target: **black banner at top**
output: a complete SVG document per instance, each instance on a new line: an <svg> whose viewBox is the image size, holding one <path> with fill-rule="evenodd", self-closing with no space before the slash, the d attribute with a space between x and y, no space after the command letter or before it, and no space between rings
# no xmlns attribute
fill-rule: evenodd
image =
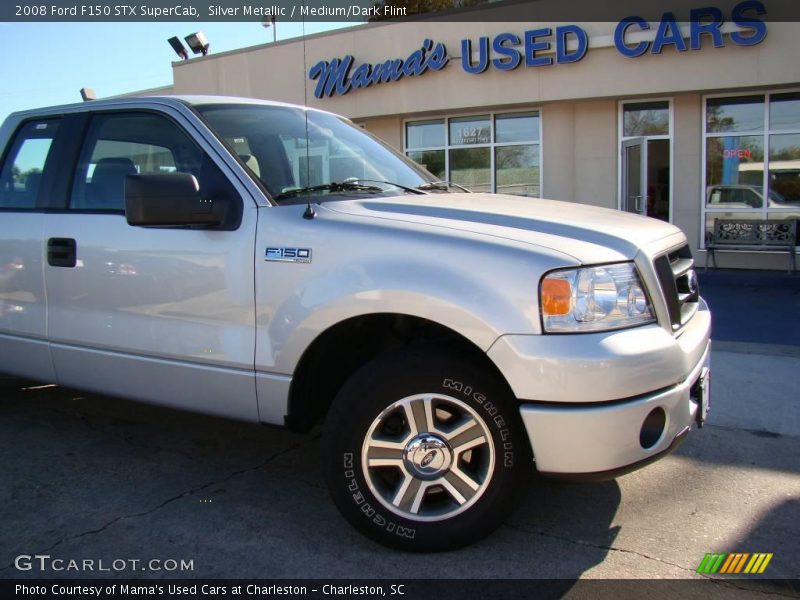
<svg viewBox="0 0 800 600"><path fill-rule="evenodd" d="M651 21L659 21L665 13L672 13L678 21L690 21L693 9L719 8L728 20L800 21L800 1L796 0L625 0L498 0L250 0L12 0L0 3L0 22L111 22L264 21L348 22L352 24L392 20L430 20L474 22L611 22L632 16Z"/></svg>

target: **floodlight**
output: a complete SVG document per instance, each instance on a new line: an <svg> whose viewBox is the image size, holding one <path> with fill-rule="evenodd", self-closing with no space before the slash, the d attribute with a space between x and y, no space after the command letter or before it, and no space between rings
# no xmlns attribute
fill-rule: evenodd
<svg viewBox="0 0 800 600"><path fill-rule="evenodd" d="M191 50L196 54L206 55L208 51L209 45L208 41L202 31L199 31L188 35L184 38Z"/></svg>
<svg viewBox="0 0 800 600"><path fill-rule="evenodd" d="M81 88L80 93L81 97L84 102L94 100L97 98L95 91L91 88Z"/></svg>
<svg viewBox="0 0 800 600"><path fill-rule="evenodd" d="M186 49L183 44L177 36L173 36L167 40L175 52L184 60L188 60L188 53Z"/></svg>

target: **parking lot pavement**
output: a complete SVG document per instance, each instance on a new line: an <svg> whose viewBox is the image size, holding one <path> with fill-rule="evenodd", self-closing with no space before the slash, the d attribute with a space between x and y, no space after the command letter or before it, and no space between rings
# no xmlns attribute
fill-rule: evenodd
<svg viewBox="0 0 800 600"><path fill-rule="evenodd" d="M192 572L108 572L101 576L304 578L348 577L489 578L690 578L707 551L774 552L767 575L783 578L800 578L800 469L798 403L799 357L736 351L714 350L711 425L692 433L678 452L640 471L601 484L562 484L532 478L519 509L498 532L477 545L455 552L431 555L402 555L402 568L398 569L398 554L366 540L344 522L329 499L318 469L319 440L278 430L171 411L54 387L31 386L12 379L0 380L0 553L0 577L90 577L99 573L18 571L13 560L20 554L48 554L53 558L102 560L107 564L116 559L193 560Z"/></svg>
<svg viewBox="0 0 800 600"><path fill-rule="evenodd" d="M790 275L780 271L752 271L729 269L698 271L701 293L710 305L713 317L713 337L715 341L737 345L778 346L788 354L800 357L800 271Z"/></svg>

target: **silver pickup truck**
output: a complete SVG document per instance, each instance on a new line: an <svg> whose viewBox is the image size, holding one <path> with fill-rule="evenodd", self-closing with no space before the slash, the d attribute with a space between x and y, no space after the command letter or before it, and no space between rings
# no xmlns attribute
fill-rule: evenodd
<svg viewBox="0 0 800 600"><path fill-rule="evenodd" d="M705 419L708 405L710 314L700 295L686 236L669 224L617 211L546 200L473 193L439 180L344 118L326 112L277 103L218 97L156 97L102 101L15 113L0 128L0 371L109 395L303 431L323 425L324 472L335 503L351 524L376 541L401 549L432 551L459 547L479 539L500 525L530 471L572 478L610 478L664 456Z"/></svg>

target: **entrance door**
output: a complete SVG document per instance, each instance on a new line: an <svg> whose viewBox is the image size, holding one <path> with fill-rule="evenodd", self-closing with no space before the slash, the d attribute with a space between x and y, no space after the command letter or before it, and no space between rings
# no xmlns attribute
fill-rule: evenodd
<svg viewBox="0 0 800 600"><path fill-rule="evenodd" d="M670 222L671 210L671 179L672 161L671 152L672 134L670 100L665 100L626 102L620 105L620 200L619 205L620 209L636 213Z"/></svg>
<svg viewBox="0 0 800 600"><path fill-rule="evenodd" d="M647 204L644 199L647 188L647 145L642 137L627 140L622 143L622 210L647 215Z"/></svg>

